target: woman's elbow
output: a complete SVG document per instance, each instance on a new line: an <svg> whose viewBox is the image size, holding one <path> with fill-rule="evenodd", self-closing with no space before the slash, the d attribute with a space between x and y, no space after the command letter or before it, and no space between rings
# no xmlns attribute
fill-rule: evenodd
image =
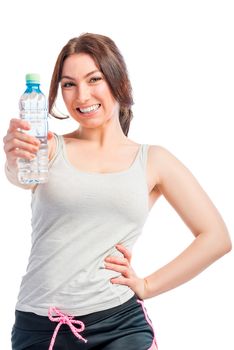
<svg viewBox="0 0 234 350"><path fill-rule="evenodd" d="M226 244L225 249L225 253L227 253L231 251L232 249L232 243L230 237L229 240Z"/></svg>
<svg viewBox="0 0 234 350"><path fill-rule="evenodd" d="M220 252L221 256L226 254L230 252L232 249L232 242L229 234L228 231L225 230L221 236L220 239L220 245L219 243Z"/></svg>

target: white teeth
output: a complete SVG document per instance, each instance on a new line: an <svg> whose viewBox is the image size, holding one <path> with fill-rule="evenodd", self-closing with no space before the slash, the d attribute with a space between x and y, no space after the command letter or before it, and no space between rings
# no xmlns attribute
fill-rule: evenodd
<svg viewBox="0 0 234 350"><path fill-rule="evenodd" d="M83 108L79 108L79 111L83 113L88 113L92 111L94 111L98 109L100 105L98 104L85 108L81 109Z"/></svg>

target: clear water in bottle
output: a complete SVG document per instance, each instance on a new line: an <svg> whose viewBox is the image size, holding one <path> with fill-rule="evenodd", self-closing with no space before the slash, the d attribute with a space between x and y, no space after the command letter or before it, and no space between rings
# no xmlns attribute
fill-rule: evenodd
<svg viewBox="0 0 234 350"><path fill-rule="evenodd" d="M18 160L18 178L21 184L33 184L44 183L48 181L48 146L47 142L48 124L47 102L45 96L40 89L40 76L37 74L26 74L26 90L19 100L20 118L29 122L31 129L28 131L24 131L40 140L40 146L35 158L33 160L29 160L20 158Z"/></svg>

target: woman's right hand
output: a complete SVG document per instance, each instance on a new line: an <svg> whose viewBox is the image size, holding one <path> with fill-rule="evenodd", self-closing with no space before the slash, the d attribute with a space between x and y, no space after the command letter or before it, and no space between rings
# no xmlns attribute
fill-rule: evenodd
<svg viewBox="0 0 234 350"><path fill-rule="evenodd" d="M37 152L39 148L40 142L37 138L30 135L23 131L30 131L30 124L26 121L19 119L14 118L10 120L9 128L6 135L3 139L4 145L4 149L6 156L8 168L13 168L17 167L17 158L22 158L32 160Z"/></svg>

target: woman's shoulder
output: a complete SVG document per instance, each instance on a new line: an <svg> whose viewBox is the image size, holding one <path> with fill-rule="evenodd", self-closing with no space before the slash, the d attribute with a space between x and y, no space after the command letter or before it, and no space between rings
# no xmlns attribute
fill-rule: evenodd
<svg viewBox="0 0 234 350"><path fill-rule="evenodd" d="M58 136L57 134L53 132L49 132L50 136L48 138L48 156L50 161L53 157L55 153L56 149L56 139Z"/></svg>
<svg viewBox="0 0 234 350"><path fill-rule="evenodd" d="M153 173L158 175L156 176L162 177L166 176L171 173L183 166L182 162L167 148L166 147L161 145L149 144L148 153L148 162L150 170Z"/></svg>
<svg viewBox="0 0 234 350"><path fill-rule="evenodd" d="M149 157L153 158L158 160L170 157L174 157L172 153L169 149L164 146L156 144L148 144L148 151Z"/></svg>

